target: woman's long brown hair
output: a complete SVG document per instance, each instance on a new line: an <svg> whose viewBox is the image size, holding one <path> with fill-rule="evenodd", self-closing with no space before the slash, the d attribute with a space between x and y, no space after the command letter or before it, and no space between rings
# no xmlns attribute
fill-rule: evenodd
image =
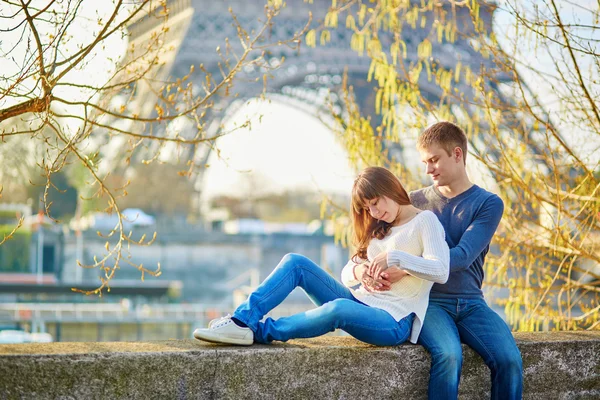
<svg viewBox="0 0 600 400"><path fill-rule="evenodd" d="M394 201L400 205L407 205L411 204L408 194L397 177L391 172L385 168L379 167L368 167L360 173L354 182L352 192L351 207L353 227L353 241L357 252L351 257L355 262L359 262L356 257L367 260L367 248L372 238L383 239L389 232L393 224L373 218L365 208L368 201L384 196Z"/></svg>

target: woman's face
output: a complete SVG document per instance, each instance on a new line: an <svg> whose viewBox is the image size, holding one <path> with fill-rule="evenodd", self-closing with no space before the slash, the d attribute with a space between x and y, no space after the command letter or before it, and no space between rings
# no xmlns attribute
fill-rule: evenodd
<svg viewBox="0 0 600 400"><path fill-rule="evenodd" d="M386 222L391 223L395 220L398 214L399 210L399 204L393 200L385 196L381 196L370 200L367 200L364 208L369 212L370 216L378 220L382 220Z"/></svg>

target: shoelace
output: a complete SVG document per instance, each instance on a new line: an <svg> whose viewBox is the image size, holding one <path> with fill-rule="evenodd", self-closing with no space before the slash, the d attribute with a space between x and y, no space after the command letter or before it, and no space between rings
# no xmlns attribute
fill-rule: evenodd
<svg viewBox="0 0 600 400"><path fill-rule="evenodd" d="M209 323L209 328L211 329L215 329L230 323L232 322L230 313L229 315L228 313L227 315L218 319L214 320Z"/></svg>

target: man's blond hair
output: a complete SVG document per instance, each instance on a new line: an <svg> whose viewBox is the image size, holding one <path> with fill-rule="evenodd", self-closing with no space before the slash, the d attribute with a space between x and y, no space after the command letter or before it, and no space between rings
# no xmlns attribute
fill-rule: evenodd
<svg viewBox="0 0 600 400"><path fill-rule="evenodd" d="M420 149L426 149L434 145L438 145L444 149L447 153L450 156L456 147L460 147L463 153L463 159L466 165L467 147L467 139L466 135L462 129L453 123L447 121L443 121L434 124L429 127L418 137L417 146Z"/></svg>

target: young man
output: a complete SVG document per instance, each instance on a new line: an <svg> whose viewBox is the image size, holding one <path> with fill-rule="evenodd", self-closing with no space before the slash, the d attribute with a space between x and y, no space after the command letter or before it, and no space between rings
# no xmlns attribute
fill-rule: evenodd
<svg viewBox="0 0 600 400"><path fill-rule="evenodd" d="M418 342L430 352L432 359L428 392L429 399L457 399L462 363L461 342L473 348L483 359L490 369L492 382L491 399L520 399L522 395L522 359L511 332L507 325L486 303L481 289L484 275L483 264L492 238L500 221L504 208L502 200L497 196L471 183L466 172L467 138L461 128L449 122L439 122L424 131L418 139L418 149L427 173L433 178L434 185L410 193L411 201L415 207L435 213L445 229L447 242L450 248L450 276L446 284L435 284L431 290L428 308ZM384 276L384 289L402 277L401 268L389 268Z"/></svg>

